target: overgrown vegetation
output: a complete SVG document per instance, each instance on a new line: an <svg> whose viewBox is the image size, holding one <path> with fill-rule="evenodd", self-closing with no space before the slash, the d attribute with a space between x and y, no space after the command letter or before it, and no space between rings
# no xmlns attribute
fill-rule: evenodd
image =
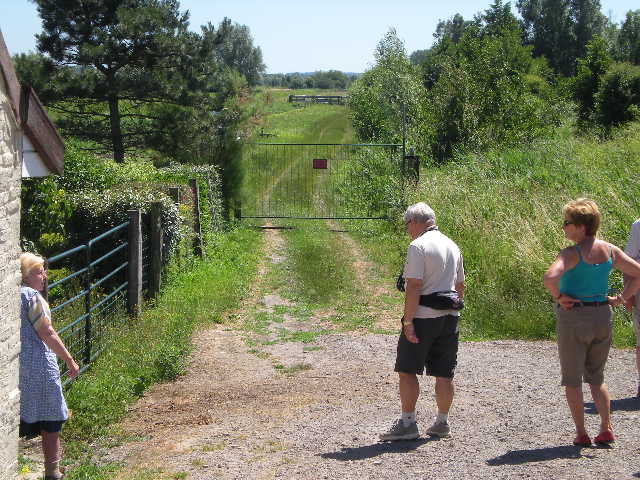
<svg viewBox="0 0 640 480"><path fill-rule="evenodd" d="M467 21L459 14L438 24L433 47L408 54L392 28L375 49L376 64L350 87L350 103L355 128L362 141L397 142L402 136L406 117L407 139L427 163L447 163L461 154L522 145L547 136L564 121L570 120L577 105L581 128L609 134L612 127L637 118L640 98L635 67L626 62L636 62L635 51L640 35L638 12L630 12L620 28L601 15L599 1L578 2L548 0L516 2L523 19L516 18L508 1L494 0L489 8Z"/></svg>
<svg viewBox="0 0 640 480"><path fill-rule="evenodd" d="M582 196L592 198L600 205L604 216L600 237L624 247L630 226L640 212L640 179L636 173L640 167L640 124L635 123L622 130L616 131L612 139L602 142L596 137L574 137L568 128L560 129L555 136L539 140L530 146L490 150L485 153L456 156L455 162L423 170L422 179L417 188L407 190L406 204L424 201L433 206L442 230L459 244L464 254L467 277L466 304L462 323L465 339L513 338L522 339L548 339L554 336L554 318L551 299L542 284L542 275L560 249L567 244L561 229L561 208L568 200ZM408 238L400 221L399 208L391 223L371 222L352 222L348 224L371 254L392 274L401 269ZM635 342L630 316L621 309L616 312L615 345L632 346ZM614 274L613 289L621 289L621 278Z"/></svg>
<svg viewBox="0 0 640 480"><path fill-rule="evenodd" d="M216 166L172 164L164 168L156 168L151 161L143 157L119 163L82 151L82 144L76 141L68 141L65 155L65 175L24 180L23 185L21 231L24 248L49 256L82 243L127 220L128 209L139 208L144 213L148 213L153 201L162 203L161 215L165 241L165 257L169 258L179 242L179 213L173 200L168 197L169 186L181 186L188 189L189 179L196 179L200 186L202 222L205 231L220 229L223 222L223 212L220 175Z"/></svg>

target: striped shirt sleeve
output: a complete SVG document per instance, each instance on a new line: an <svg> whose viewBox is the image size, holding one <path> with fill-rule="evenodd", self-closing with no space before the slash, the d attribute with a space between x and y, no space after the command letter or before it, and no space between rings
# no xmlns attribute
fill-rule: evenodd
<svg viewBox="0 0 640 480"><path fill-rule="evenodd" d="M46 320L50 318L49 310L45 304L45 301L39 293L34 295L29 302L28 314L28 318L33 327L37 330L44 324Z"/></svg>

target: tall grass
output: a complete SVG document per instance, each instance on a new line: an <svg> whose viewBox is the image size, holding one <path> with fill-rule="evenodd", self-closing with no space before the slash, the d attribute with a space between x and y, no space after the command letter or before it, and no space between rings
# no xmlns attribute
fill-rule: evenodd
<svg viewBox="0 0 640 480"><path fill-rule="evenodd" d="M464 254L467 277L467 298L463 324L465 337L469 339L508 338L541 339L554 337L554 318L551 299L542 284L543 273L561 248L570 244L564 238L561 227L561 208L568 200L583 196L595 200L602 210L603 218L600 237L617 245L624 246L630 225L640 214L640 124L636 123L621 131L611 140L601 142L594 138L575 138L568 129L559 131L555 137L538 142L534 146L460 157L448 165L423 169L419 186L407 194L407 203L425 201L433 207L442 230L459 244ZM350 225L372 253L391 273L401 266L401 259L409 240L400 226L369 223ZM629 316L620 310L616 313L615 345L630 346L634 339ZM612 287L621 288L620 275L613 275Z"/></svg>

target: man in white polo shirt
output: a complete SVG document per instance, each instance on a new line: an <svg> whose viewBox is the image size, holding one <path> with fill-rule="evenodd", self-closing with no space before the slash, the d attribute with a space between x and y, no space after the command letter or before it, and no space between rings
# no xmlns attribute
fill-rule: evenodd
<svg viewBox="0 0 640 480"><path fill-rule="evenodd" d="M402 331L398 342L395 370L399 375L399 385L402 414L389 431L379 436L382 441L409 440L419 437L415 409L420 390L417 375L422 375L425 369L427 374L435 377L435 392L438 413L434 424L427 430L428 434L443 437L450 436L448 413L454 397L453 378L457 362L459 309L432 308L421 304L421 296L442 292L454 292L461 299L464 293L464 272L462 255L457 245L438 230L434 211L426 203L420 202L409 207L404 214L404 220L412 241L409 246L403 274L405 282L405 300Z"/></svg>
<svg viewBox="0 0 640 480"><path fill-rule="evenodd" d="M636 363L638 375L637 397L640 397L640 295L636 295L635 297L630 298L628 302L624 304L629 310L633 310L633 319L636 336ZM625 250L625 253L636 261L640 261L640 218L633 223ZM630 280L626 275L624 278L625 284Z"/></svg>

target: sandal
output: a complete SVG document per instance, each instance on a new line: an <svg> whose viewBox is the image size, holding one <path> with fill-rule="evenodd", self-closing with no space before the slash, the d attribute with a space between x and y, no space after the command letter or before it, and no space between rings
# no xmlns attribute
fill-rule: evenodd
<svg viewBox="0 0 640 480"><path fill-rule="evenodd" d="M608 445L614 442L615 442L615 437L612 431L611 430L607 430L600 433L594 438L594 442L597 444L604 445Z"/></svg>
<svg viewBox="0 0 640 480"><path fill-rule="evenodd" d="M583 447L588 447L592 446L592 442L591 439L588 434L585 434L581 435L577 435L573 441L573 445Z"/></svg>

